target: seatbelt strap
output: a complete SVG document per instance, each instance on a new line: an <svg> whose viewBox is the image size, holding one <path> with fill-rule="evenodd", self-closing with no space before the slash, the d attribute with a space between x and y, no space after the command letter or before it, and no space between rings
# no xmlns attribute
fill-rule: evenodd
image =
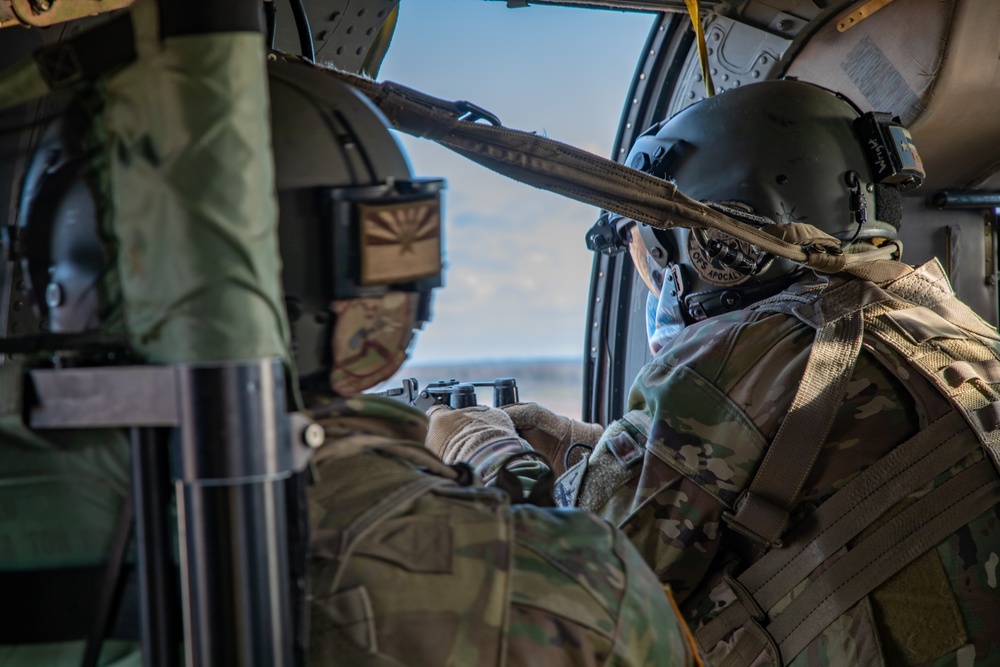
<svg viewBox="0 0 1000 667"><path fill-rule="evenodd" d="M469 105L439 99L392 82L379 83L351 74L305 63L348 83L370 98L385 114L397 129L419 137L429 138L466 157L515 180L580 201L661 229L680 227L717 230L753 244L762 250L824 273L835 273L874 263L885 264L890 275L897 277L907 269L897 262L881 262L898 255L900 247L892 241L889 246L869 252L845 254L840 250L840 241L805 223L753 226L686 196L670 182L546 137L501 126L485 125L466 118Z"/></svg>
<svg viewBox="0 0 1000 667"><path fill-rule="evenodd" d="M747 627L721 665L725 667L747 666L769 644L777 644L783 661L789 663L839 617L895 574L978 515L1000 502L1000 479L989 460L980 460L926 495L868 536L818 576L766 625L741 602L734 602L716 618L697 632L698 641L707 651L736 627Z"/></svg>
<svg viewBox="0 0 1000 667"><path fill-rule="evenodd" d="M787 526L789 515L827 438L837 411L841 404L862 344L863 328L861 311L856 310L818 327L802 379L791 406L750 485L738 501L735 513L726 512L723 516L732 529L762 545L777 547Z"/></svg>
<svg viewBox="0 0 1000 667"><path fill-rule="evenodd" d="M799 536L792 534L785 549L771 551L740 575L739 579L762 608L769 609L804 580L814 570L899 502L947 470L977 448L977 443L968 431L960 414L952 411L857 475L842 489L820 506L809 519L808 525L814 527Z"/></svg>
<svg viewBox="0 0 1000 667"><path fill-rule="evenodd" d="M982 460L963 471L926 495L875 531L822 573L777 616L767 629L780 647L782 655L788 663L803 650L835 620L885 581L974 518L1000 502L1000 479L990 460Z"/></svg>
<svg viewBox="0 0 1000 667"><path fill-rule="evenodd" d="M769 551L731 582L739 601L749 598L751 603L737 602L726 607L718 616L698 630L697 636L703 647L709 648L750 619L765 621L765 612L804 581L810 573L873 523L876 518L975 450L978 446L959 412L952 410L853 478L843 488L828 499L810 516L807 530L792 531L783 548Z"/></svg>

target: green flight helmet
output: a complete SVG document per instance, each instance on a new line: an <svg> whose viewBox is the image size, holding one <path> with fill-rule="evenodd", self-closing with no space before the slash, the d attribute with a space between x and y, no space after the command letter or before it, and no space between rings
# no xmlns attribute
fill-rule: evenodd
<svg viewBox="0 0 1000 667"><path fill-rule="evenodd" d="M303 390L350 395L391 377L405 359L415 333L430 318L431 292L442 284L441 179L413 179L406 156L388 129L388 121L363 95L317 66L280 58L269 63L273 143L280 214L279 231L287 309L292 332L294 357Z"/></svg>
<svg viewBox="0 0 1000 667"><path fill-rule="evenodd" d="M923 177L922 165L908 132L888 113L863 113L845 97L812 84L795 80L775 80L740 86L692 105L640 135L626 161L632 167L676 183L687 196L723 209L734 217L758 226L769 222L810 224L841 240L845 251L857 251L896 238L901 219L901 190L919 185ZM640 224L631 227L618 223L630 236L630 251L646 284L660 301L660 319L671 309L683 325L748 305L782 290L804 270L799 265L763 252L748 243L714 231L680 229L664 231Z"/></svg>

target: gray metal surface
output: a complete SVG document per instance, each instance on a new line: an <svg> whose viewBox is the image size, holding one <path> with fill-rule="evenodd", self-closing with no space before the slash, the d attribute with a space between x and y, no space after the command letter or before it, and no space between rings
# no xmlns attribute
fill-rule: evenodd
<svg viewBox="0 0 1000 667"><path fill-rule="evenodd" d="M176 475L185 637L185 663L190 667L225 665L283 667L292 665L293 640L285 494L285 481L290 477L292 458L285 401L285 382L282 364L276 359L226 364L178 366L178 392L181 421Z"/></svg>
<svg viewBox="0 0 1000 667"><path fill-rule="evenodd" d="M52 370L38 369L29 372L35 399L29 410L30 426L37 429L56 428L100 428L129 426L176 427L180 422L174 366L124 366L117 367Z"/></svg>
<svg viewBox="0 0 1000 667"><path fill-rule="evenodd" d="M317 62L333 65L339 69L354 73L358 73L381 26L400 0L380 0L376 2L365 0L304 0L305 9L308 16L313 37ZM299 53L299 42L288 0L275 0L277 12L277 26L274 45L278 50L295 54Z"/></svg>

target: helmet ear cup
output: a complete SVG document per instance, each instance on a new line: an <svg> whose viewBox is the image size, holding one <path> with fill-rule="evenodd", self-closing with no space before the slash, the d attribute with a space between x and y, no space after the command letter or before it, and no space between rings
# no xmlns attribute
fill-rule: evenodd
<svg viewBox="0 0 1000 667"><path fill-rule="evenodd" d="M23 187L19 210L21 260L36 314L55 333L78 333L100 328L102 316L101 283L113 260L101 235L97 201L87 177L89 158L83 147L82 133L87 119L80 108L71 106L65 114L51 123L31 159Z"/></svg>

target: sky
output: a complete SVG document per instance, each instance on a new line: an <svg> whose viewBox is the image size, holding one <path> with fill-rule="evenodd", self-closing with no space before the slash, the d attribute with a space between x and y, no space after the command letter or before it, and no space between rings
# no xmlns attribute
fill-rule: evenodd
<svg viewBox="0 0 1000 667"><path fill-rule="evenodd" d="M444 219L446 263L445 286L434 294L433 319L417 337L410 363L550 358L582 359L592 253L585 248L584 234L597 218L597 209L507 179L428 140L400 135L416 176L447 178ZM609 157L632 75L653 15L543 6L509 9L502 0L403 0L393 41L377 79L395 81L448 100L469 100L495 113L506 126L538 133Z"/></svg>

